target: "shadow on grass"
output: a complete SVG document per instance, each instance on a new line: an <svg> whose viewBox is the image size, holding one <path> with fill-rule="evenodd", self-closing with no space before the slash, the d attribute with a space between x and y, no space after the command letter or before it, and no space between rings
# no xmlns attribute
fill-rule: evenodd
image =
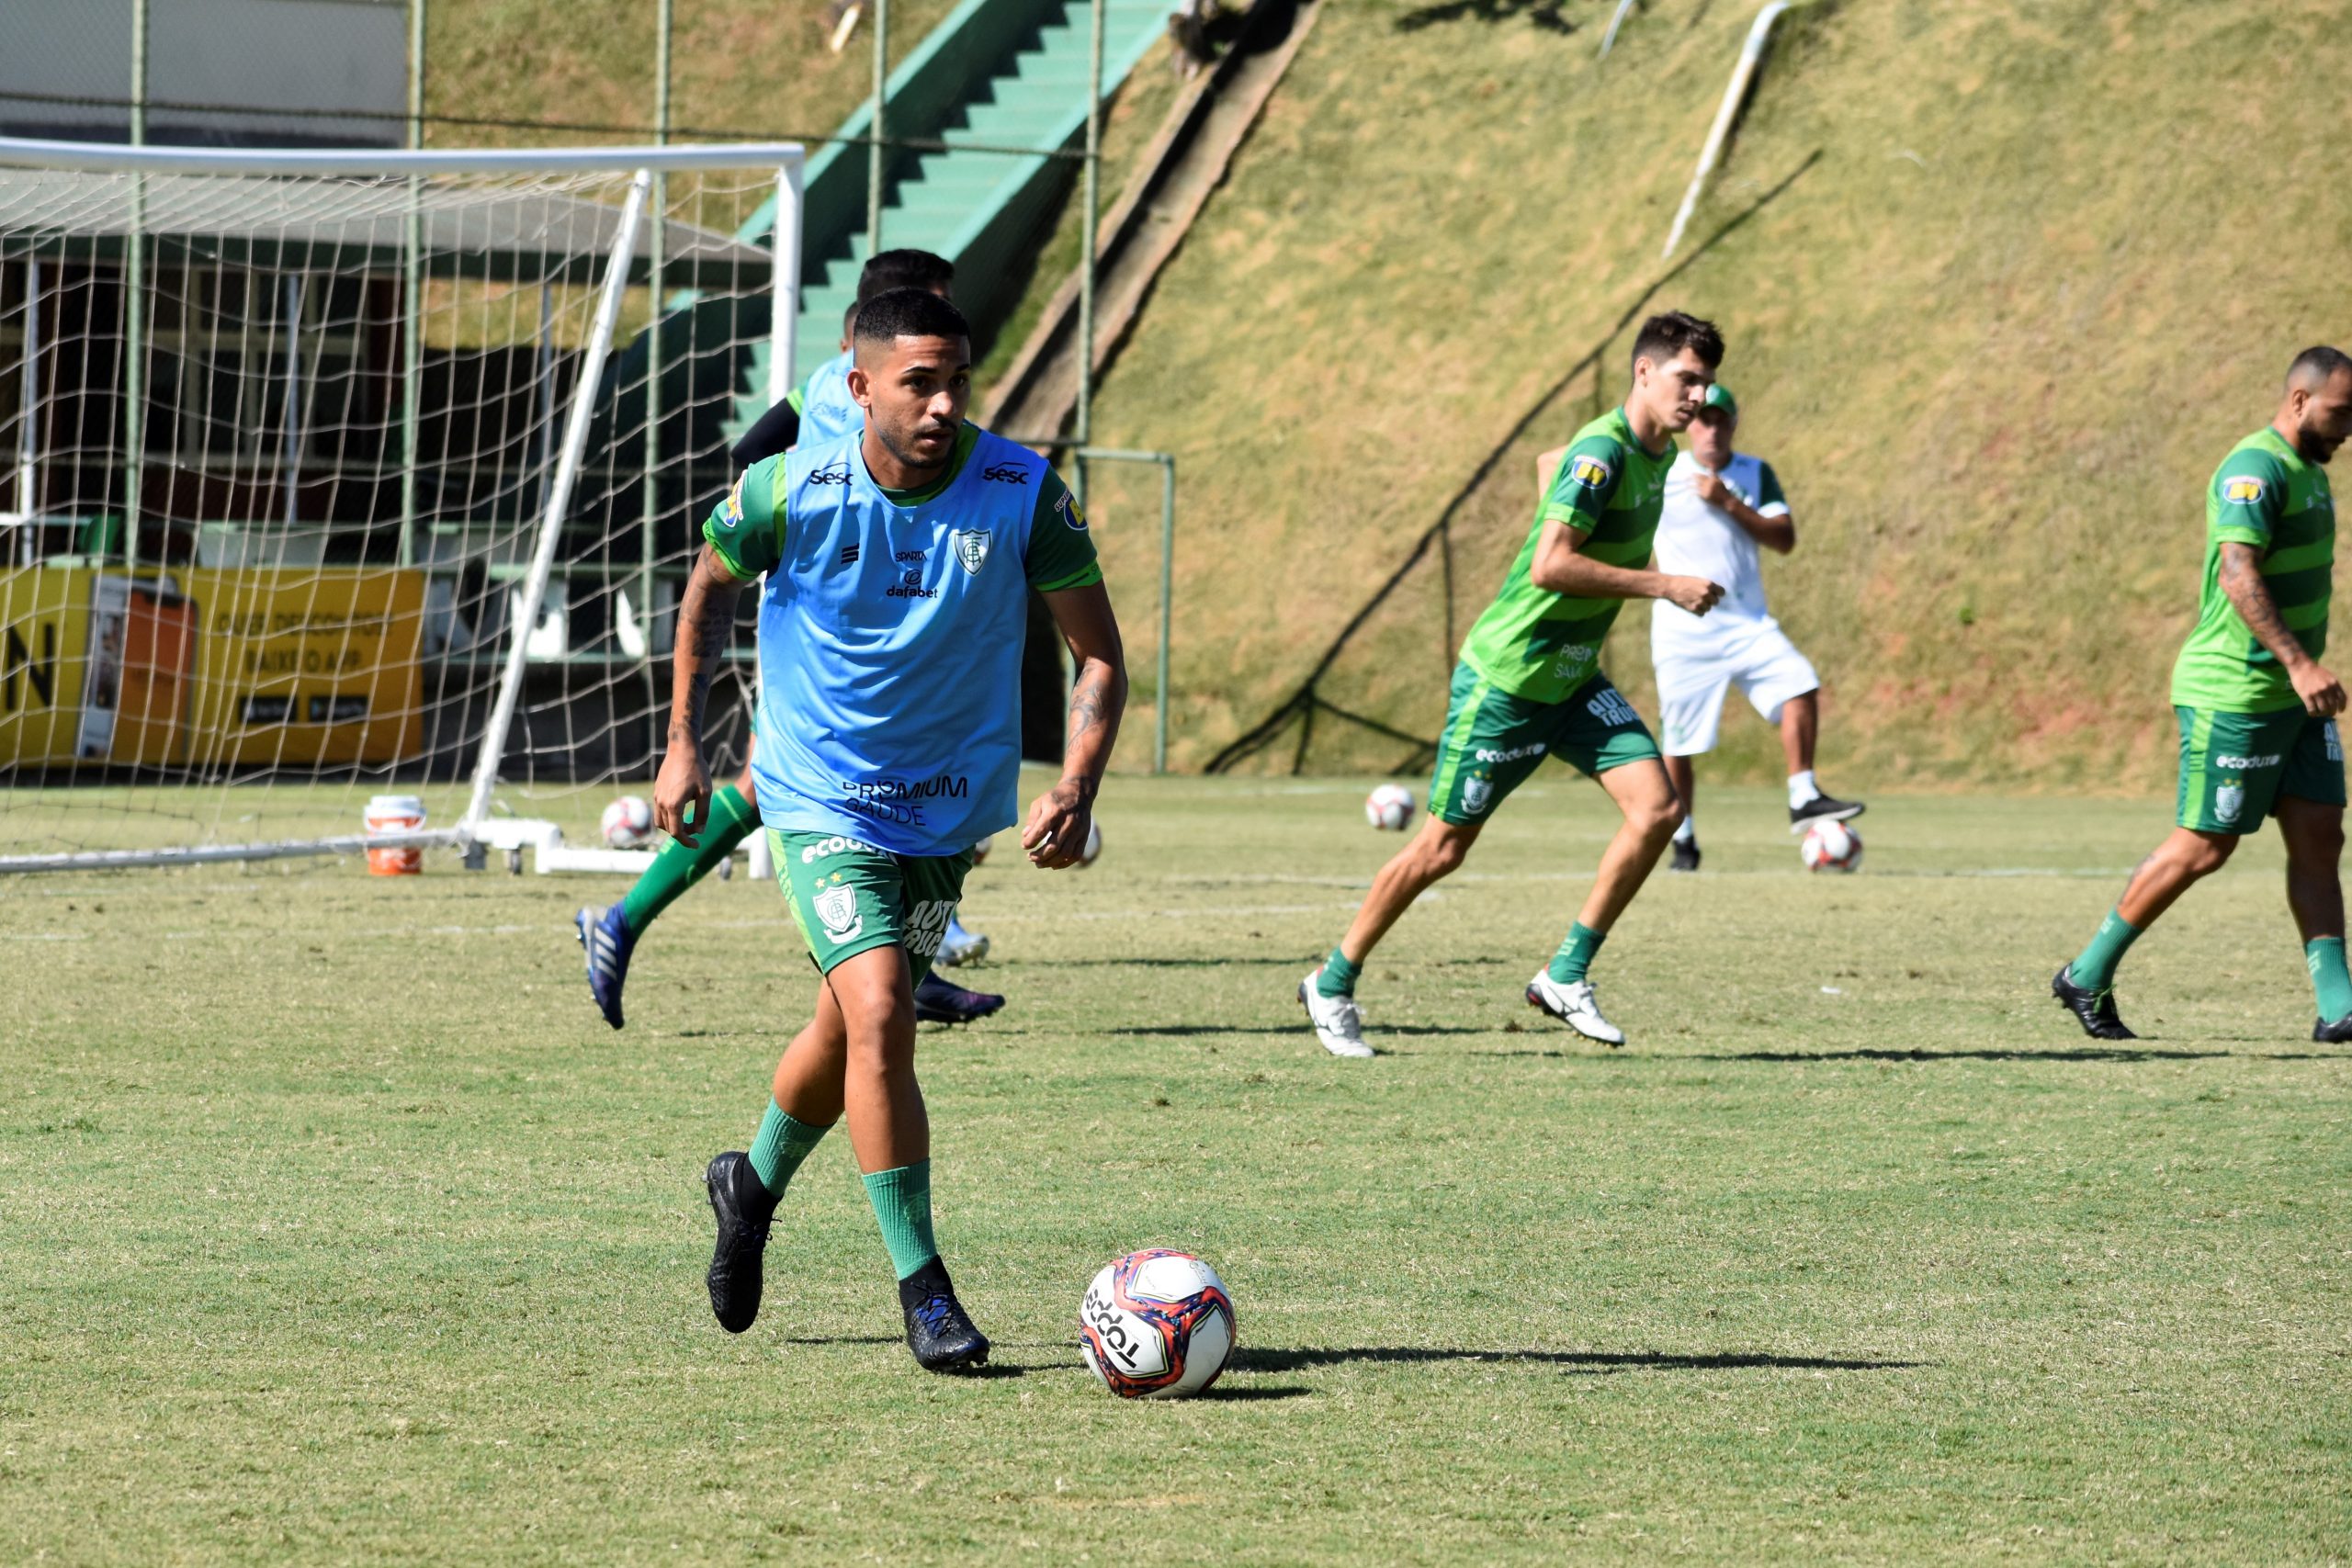
<svg viewBox="0 0 2352 1568"><path fill-rule="evenodd" d="M1401 1363L1463 1362L1498 1364L1520 1362L1560 1366L1574 1375L1603 1375L1632 1371L1709 1371L1770 1369L1838 1371L1906 1370L1927 1364L1917 1361L1784 1355L1758 1352L1683 1354L1651 1351L1630 1352L1513 1350L1488 1350L1446 1348L1387 1347L1284 1349L1243 1347L1237 1351L1233 1366L1240 1371L1283 1372L1350 1362Z"/></svg>
<svg viewBox="0 0 2352 1568"><path fill-rule="evenodd" d="M1303 1385L1237 1385L1221 1381L1193 1398L1206 1402L1257 1402L1281 1400L1309 1396L1314 1391Z"/></svg>
<svg viewBox="0 0 2352 1568"><path fill-rule="evenodd" d="M1304 1022L1272 1026L1235 1026L1180 1024L1113 1028L1102 1032L1114 1035L1185 1037L1202 1035L1307 1035L1309 1031ZM1382 1025L1366 1028L1366 1036L1430 1036L1480 1035L1494 1032L1488 1028L1435 1025Z"/></svg>
<svg viewBox="0 0 2352 1568"><path fill-rule="evenodd" d="M1238 966L1268 966L1283 968L1310 967L1319 962L1321 953L1311 953L1292 957L1149 957L1020 959L1024 967L1053 968L1076 967L1113 967L1226 968Z"/></svg>
<svg viewBox="0 0 2352 1568"><path fill-rule="evenodd" d="M2324 1053L2266 1053L2212 1050L2090 1047L2059 1049L1981 1048L1935 1049L1860 1048L1835 1051L1760 1051L1718 1054L1528 1048L1468 1051L1462 1055L1520 1058L1707 1063L1750 1062L1774 1064L1851 1061L1911 1062L1964 1061L2128 1064L2222 1059L2289 1062L2345 1060L2348 1057Z"/></svg>

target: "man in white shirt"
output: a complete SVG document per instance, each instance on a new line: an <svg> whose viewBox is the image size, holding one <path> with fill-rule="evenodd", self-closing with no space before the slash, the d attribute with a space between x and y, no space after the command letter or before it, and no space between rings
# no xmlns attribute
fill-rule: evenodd
<svg viewBox="0 0 2352 1568"><path fill-rule="evenodd" d="M1793 516L1770 464L1733 449L1739 412L1730 389L1716 382L1688 432L1688 446L1668 470L1655 547L1658 571L1704 578L1725 586L1724 597L1703 619L1661 600L1654 606L1652 636L1666 765L1686 811L1673 843L1672 871L1696 871L1701 857L1694 827L1692 758L1713 749L1726 692L1736 682L1760 716L1780 728L1786 761L1792 832L1818 821L1849 819L1863 813L1863 805L1827 796L1814 780L1814 753L1818 724L1818 676L1766 608L1758 547L1787 555L1796 543Z"/></svg>

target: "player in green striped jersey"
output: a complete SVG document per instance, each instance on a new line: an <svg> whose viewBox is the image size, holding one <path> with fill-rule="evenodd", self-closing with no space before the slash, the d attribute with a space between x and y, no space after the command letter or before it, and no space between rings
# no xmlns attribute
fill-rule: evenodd
<svg viewBox="0 0 2352 1568"><path fill-rule="evenodd" d="M1724 589L1704 579L1647 570L1676 433L1688 427L1711 386L1724 346L1713 324L1672 311L1645 321L1633 344L1633 385L1623 406L1584 426L1559 459L1525 541L1497 597L1468 633L1454 673L1422 831L1382 870L1340 945L1297 990L1320 1043L1335 1056L1369 1057L1352 988L1370 951L1423 891L1459 866L1493 810L1551 754L1598 780L1623 816L1576 921L1555 958L1526 986L1525 999L1589 1038L1614 1046L1625 1036L1600 1013L1587 972L1597 949L1662 854L1683 813L1653 739L1638 716L1599 669L1600 648L1626 598L1666 599L1698 615L1714 607Z"/></svg>
<svg viewBox="0 0 2352 1568"><path fill-rule="evenodd" d="M2345 908L2339 874L2346 785L2336 717L2347 705L2344 683L2319 661L2326 648L2336 521L2324 466L2352 432L2352 357L2326 346L2308 348L2292 362L2274 421L2235 445L2213 475L2206 494L2207 536L2199 620L2176 662L2171 694L2181 735L2177 829L2140 867L2086 949L2053 977L2052 992L2093 1039L2134 1039L2120 1019L2112 992L2114 971L2130 944L2194 882L2222 866L2242 838L2275 815L2288 852L2288 902L2303 940L2319 1012L2312 1038L2328 1043L2352 1042L2352 975L2346 972Z"/></svg>

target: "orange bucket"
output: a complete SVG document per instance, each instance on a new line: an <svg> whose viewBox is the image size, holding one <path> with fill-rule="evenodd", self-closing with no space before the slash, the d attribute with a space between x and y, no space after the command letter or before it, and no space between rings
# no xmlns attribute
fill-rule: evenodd
<svg viewBox="0 0 2352 1568"><path fill-rule="evenodd" d="M421 830L426 823L426 810L421 798L414 795L385 795L371 797L364 813L364 829L368 835ZM370 873L380 875L418 874L423 869L423 849L419 846L370 847L366 852Z"/></svg>

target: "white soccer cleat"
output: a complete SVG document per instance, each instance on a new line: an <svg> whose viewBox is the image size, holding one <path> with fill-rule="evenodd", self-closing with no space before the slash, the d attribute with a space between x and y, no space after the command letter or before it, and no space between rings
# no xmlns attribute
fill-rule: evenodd
<svg viewBox="0 0 2352 1568"><path fill-rule="evenodd" d="M1609 1021L1600 1011L1593 987L1587 981L1563 985L1552 979L1546 970L1539 970L1524 990L1527 1002L1557 1019L1585 1037L1611 1047L1623 1046L1626 1038L1623 1031Z"/></svg>
<svg viewBox="0 0 2352 1568"><path fill-rule="evenodd" d="M965 930L953 916L938 949L937 963L948 968L978 962L986 957L990 948L989 939L986 935Z"/></svg>
<svg viewBox="0 0 2352 1568"><path fill-rule="evenodd" d="M1319 993L1317 983L1322 972L1320 964L1301 982L1297 995L1324 1048L1334 1056L1369 1059L1376 1054L1361 1037L1361 1013L1352 996L1328 998Z"/></svg>

